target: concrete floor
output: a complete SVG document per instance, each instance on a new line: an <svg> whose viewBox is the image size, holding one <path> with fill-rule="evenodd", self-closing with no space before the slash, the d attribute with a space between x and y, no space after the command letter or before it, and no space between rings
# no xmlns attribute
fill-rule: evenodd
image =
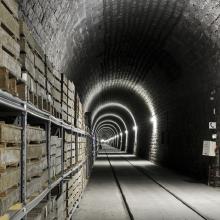
<svg viewBox="0 0 220 220"><path fill-rule="evenodd" d="M134 220L181 220L185 219L189 220L204 219L220 219L220 189L215 189L199 183L194 182L191 178L178 175L169 170L153 164L145 160L140 160L135 157L105 146L105 148L101 151L95 164L91 178L82 200L80 204L80 208L76 211L72 219L77 220L110 220L133 219L130 218L120 191L113 174L114 171L118 179L120 186ZM153 181L156 180L159 185Z"/></svg>

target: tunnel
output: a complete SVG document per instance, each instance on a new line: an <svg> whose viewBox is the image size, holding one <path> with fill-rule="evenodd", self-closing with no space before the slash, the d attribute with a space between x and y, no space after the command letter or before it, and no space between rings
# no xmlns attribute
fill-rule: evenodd
<svg viewBox="0 0 220 220"><path fill-rule="evenodd" d="M42 0L20 0L19 5L19 14L27 23L32 32L57 69L73 81L81 99L84 109L90 116L91 133L99 143L100 153L98 159L98 171L93 171L101 176L97 183L108 180L107 173L101 170L109 160L114 178L121 171L122 175L116 183L120 192L124 190L119 180L129 181L129 172L125 168L125 162L119 155L123 158L127 155L133 163L135 159L152 164L153 170L155 166L163 167L166 171L170 170L177 175L182 175L193 179L191 184L207 184L210 177L210 168L217 167L216 175L219 176L219 156L218 152L219 140L218 124L219 120L219 96L220 44L220 5L218 0L61 0L46 1ZM194 208L182 199L176 197L191 211L195 213L190 217L186 215L186 219L208 219L211 206L207 205L210 209L202 215L198 207ZM130 219L184 219L184 211L177 213L177 217L168 214L161 218L160 213L155 214L151 217L143 216L137 218L129 213ZM204 141L216 142L215 157L203 156L203 150ZM119 214L117 218L99 217L76 217L76 219L122 219ZM126 199L126 189L122 199L128 207L131 195ZM214 203L219 205L220 201L215 198ZM165 174L161 171L161 178L166 182L163 178ZM214 206L213 214L217 212ZM219 214L214 219L220 219ZM139 171L144 172L139 166ZM129 186L135 183L131 181ZM144 187L142 181L140 187ZM160 201L156 205L160 207Z"/></svg>

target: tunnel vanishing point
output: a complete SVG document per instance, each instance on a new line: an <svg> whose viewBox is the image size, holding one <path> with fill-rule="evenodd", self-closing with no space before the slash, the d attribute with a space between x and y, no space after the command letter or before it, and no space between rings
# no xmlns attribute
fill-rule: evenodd
<svg viewBox="0 0 220 220"><path fill-rule="evenodd" d="M66 74L74 82L85 108L85 112L90 115L93 132L96 137L130 153L135 153L140 157L171 168L191 176L207 181L210 166L219 167L219 157L218 153L219 139L219 126L220 117L219 113L220 53L220 5L218 0L47 0L19 0L20 16L24 18L39 43L47 53L57 69ZM216 144L216 157L211 157L203 155L204 140Z"/></svg>

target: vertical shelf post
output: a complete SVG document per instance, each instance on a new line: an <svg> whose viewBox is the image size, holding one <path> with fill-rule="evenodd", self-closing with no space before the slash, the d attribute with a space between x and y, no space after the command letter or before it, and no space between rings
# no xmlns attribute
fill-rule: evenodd
<svg viewBox="0 0 220 220"><path fill-rule="evenodd" d="M48 186L50 190L48 194L49 208L48 214L50 217L51 211L51 182L52 184L51 179L51 148L50 144L51 144L50 140L51 136L51 120L49 120L49 121L45 123L46 133L46 141L47 157L48 173Z"/></svg>
<svg viewBox="0 0 220 220"><path fill-rule="evenodd" d="M23 205L26 205L26 194L27 186L26 188L27 180L26 182L27 177L26 168L27 148L27 111L25 111L21 113L21 125L22 129L21 146L21 203L22 201Z"/></svg>

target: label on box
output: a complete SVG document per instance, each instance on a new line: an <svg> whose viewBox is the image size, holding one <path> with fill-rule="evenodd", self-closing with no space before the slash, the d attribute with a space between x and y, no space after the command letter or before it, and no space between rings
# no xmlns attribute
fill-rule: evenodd
<svg viewBox="0 0 220 220"><path fill-rule="evenodd" d="M205 156L212 156L212 157L216 156L215 152L216 148L216 142L212 141L203 141L203 153L201 153Z"/></svg>
<svg viewBox="0 0 220 220"><path fill-rule="evenodd" d="M216 129L217 125L216 127L216 122L209 122L209 129Z"/></svg>
<svg viewBox="0 0 220 220"><path fill-rule="evenodd" d="M26 83L27 81L27 77L28 79L27 74L28 73L22 73L22 78Z"/></svg>

